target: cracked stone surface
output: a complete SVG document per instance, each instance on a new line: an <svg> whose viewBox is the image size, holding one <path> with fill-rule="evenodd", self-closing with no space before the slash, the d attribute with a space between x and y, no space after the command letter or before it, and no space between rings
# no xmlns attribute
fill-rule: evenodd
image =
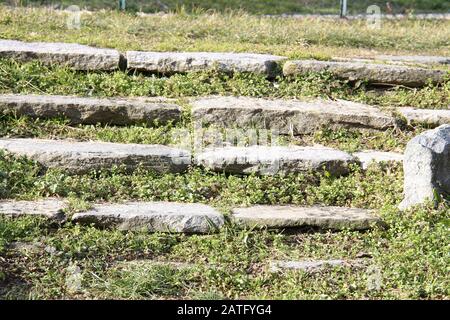
<svg viewBox="0 0 450 320"><path fill-rule="evenodd" d="M50 220L61 221L65 220L64 210L68 207L64 200L50 198L48 199L32 201L26 201L4 200L0 201L0 215L15 217L30 215L41 216L50 219Z"/></svg>
<svg viewBox="0 0 450 320"><path fill-rule="evenodd" d="M212 125L221 128L241 128L248 129L259 128L277 131L281 134L292 134L296 135L312 133L324 126L333 129L354 127L381 130L393 127L395 122L393 117L372 106L342 100L332 101L318 99L312 100L288 100L276 99L272 100L246 97L214 96L197 99L192 102L192 113L196 127L200 127Z"/></svg>
<svg viewBox="0 0 450 320"><path fill-rule="evenodd" d="M160 145L126 144L102 142L78 142L67 140L22 139L21 139L0 139L0 148L17 156L24 156L39 163L47 168L59 168L71 173L79 174L89 172L90 170L109 169L113 166L124 165L127 170L131 171L140 166L146 169L150 169L162 173L177 173L186 170L191 161L190 152L181 149Z"/></svg>
<svg viewBox="0 0 450 320"><path fill-rule="evenodd" d="M127 58L128 68L166 74L169 73L180 73L206 70L215 68L223 72L246 72L262 74L272 77L276 76L281 70L277 63L287 58L283 57L265 54L239 53L190 52L150 52L128 51Z"/></svg>
<svg viewBox="0 0 450 320"><path fill-rule="evenodd" d="M446 124L434 129L426 131L411 140L407 145L404 156L404 199L400 205L400 209L407 209L417 204L423 203L426 199L433 200L435 193L450 196L450 125Z"/></svg>
<svg viewBox="0 0 450 320"><path fill-rule="evenodd" d="M6 95L0 95L0 112L5 113L13 113L17 115L23 115L35 118L43 118L48 119L58 117L63 117L68 119L71 124L95 124L100 123L104 124L123 125L142 123L153 125L156 121L160 124L174 123L180 120L181 112L181 107L163 100L164 99L146 101L142 99L103 99L67 96L15 95L11 93Z"/></svg>
<svg viewBox="0 0 450 320"><path fill-rule="evenodd" d="M75 214L72 219L75 222L86 224L94 224L101 227L111 227L123 230L144 230L150 232L167 232L190 233L207 233L214 232L224 224L224 216L211 207L203 204L166 202L129 202L122 204L101 204L97 205L91 210Z"/></svg>
<svg viewBox="0 0 450 320"><path fill-rule="evenodd" d="M374 224L383 225L381 219L373 214L370 210L355 208L310 206L312 207L295 206L258 205L246 208L237 208L232 210L232 218L236 223L253 227L264 227L277 229L307 227L316 227L321 229L344 230L342 229L359 230L370 229Z"/></svg>
<svg viewBox="0 0 450 320"><path fill-rule="evenodd" d="M297 60L295 61L289 61L284 64L283 73L287 76L309 73L310 72L329 72L337 77L353 81L360 80L367 81L374 84L382 84L403 85L413 87L420 87L426 85L429 81L433 83L442 83L448 71L443 70L419 68L397 65L382 64L355 62L323 61L309 60Z"/></svg>
<svg viewBox="0 0 450 320"><path fill-rule="evenodd" d="M35 42L25 42L13 40L0 40L0 58L9 58L25 62L33 60L38 60L47 65L60 65L69 67L78 70L102 70L106 71L119 69L120 54L117 50L109 49L102 49L74 43L57 43Z"/></svg>
<svg viewBox="0 0 450 320"><path fill-rule="evenodd" d="M195 160L197 165L219 172L224 172L238 174L248 174L255 173L261 175L269 175L293 173L312 171L321 171L325 170L333 175L341 175L348 172L349 165L357 161L348 153L334 149L322 147L274 146L252 146L250 147L229 147L206 150L196 155Z"/></svg>

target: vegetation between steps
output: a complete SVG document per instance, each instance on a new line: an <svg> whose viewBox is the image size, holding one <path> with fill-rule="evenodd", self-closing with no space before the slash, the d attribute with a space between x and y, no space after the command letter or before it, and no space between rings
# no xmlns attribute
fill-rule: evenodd
<svg viewBox="0 0 450 320"><path fill-rule="evenodd" d="M420 89L407 88L400 86L388 87L383 90L369 87L365 82L352 82L337 79L327 73L314 73L293 77L278 76L273 82L260 75L241 73L229 75L215 71L196 72L185 74L177 74L170 77L151 76L140 73L118 71L110 73L102 72L78 72L65 68L55 66L51 67L44 66L38 62L20 63L7 59L0 59L0 93L41 94L52 94L106 97L123 96L163 96L180 98L194 96L215 95L213 94L259 97L282 98L320 97L334 99L341 99L365 103L391 109L398 106L410 106L418 108L441 109L448 109L450 102L450 79L441 85L429 85Z"/></svg>

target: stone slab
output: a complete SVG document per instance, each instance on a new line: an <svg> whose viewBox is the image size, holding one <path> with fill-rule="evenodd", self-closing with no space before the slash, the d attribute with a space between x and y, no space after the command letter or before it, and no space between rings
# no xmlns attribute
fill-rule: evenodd
<svg viewBox="0 0 450 320"><path fill-rule="evenodd" d="M133 69L166 74L208 70L213 68L223 72L247 72L266 75L272 78L282 71L277 63L287 58L283 57L265 54L241 53L225 53L203 52L149 52L130 51L126 52L128 68Z"/></svg>
<svg viewBox="0 0 450 320"><path fill-rule="evenodd" d="M289 61L284 64L283 72L285 76L289 76L314 72L329 72L337 77L354 81L358 80L367 81L373 84L380 84L401 85L413 87L420 87L425 85L429 82L434 83L442 83L448 71L442 70L419 68L397 65L382 64L355 62L321 61L311 60L297 60L295 61Z"/></svg>
<svg viewBox="0 0 450 320"><path fill-rule="evenodd" d="M65 220L65 216L64 211L67 207L65 201L57 199L46 199L42 200L30 201L26 201L4 200L0 201L0 215L11 216L9 217L32 216L41 216L49 219L50 220L58 221L60 222Z"/></svg>
<svg viewBox="0 0 450 320"><path fill-rule="evenodd" d="M224 220L223 215L211 207L201 204L178 203L166 202L131 202L122 204L103 204L95 206L92 210L75 214L71 220L79 223L96 225L100 227L111 227L123 230L144 230L150 232L166 232L189 233L207 233L214 232L224 224Z"/></svg>
<svg viewBox="0 0 450 320"><path fill-rule="evenodd" d="M20 116L24 115L34 118L40 118L49 119L57 117L63 117L69 120L71 124L96 124L127 125L141 123L152 125L156 123L160 124L175 123L181 118L181 107L171 103L160 100L159 102L147 101L140 99L101 99L84 97L64 96L19 95L9 94L5 95L0 95L0 113L12 113Z"/></svg>
<svg viewBox="0 0 450 320"><path fill-rule="evenodd" d="M448 109L418 109L409 107L405 107L397 108L397 110L401 116L403 116L409 124L416 124L414 123L424 124L432 126L438 126L446 124L450 124L450 105Z"/></svg>
<svg viewBox="0 0 450 320"><path fill-rule="evenodd" d="M253 207L243 208L237 208L232 210L232 218L238 224L253 227L264 227L276 229L307 227L314 227L322 229L341 230L345 229L356 230L362 230L371 228L374 224L383 225L380 219L369 210L356 208L336 207L327 207L313 206L309 207L297 206L282 206L258 205Z"/></svg>
<svg viewBox="0 0 450 320"><path fill-rule="evenodd" d="M312 133L324 126L334 129L351 127L383 130L394 126L394 118L374 107L358 103L340 100L335 101L318 99L312 100L287 100L277 99L273 100L256 98L223 96L225 97L208 97L195 100L191 103L193 118L197 127L213 125L222 128L244 128L248 129L259 128L275 130L282 134L291 134L296 135Z"/></svg>
<svg viewBox="0 0 450 320"><path fill-rule="evenodd" d="M0 40L0 58L9 58L25 62L34 60L38 60L47 65L60 65L69 67L78 70L102 70L106 71L118 69L120 60L120 54L117 50L109 49L102 49L74 43L57 43L35 42L25 42L13 40Z"/></svg>
<svg viewBox="0 0 450 320"><path fill-rule="evenodd" d="M406 56L384 55L378 55L373 58L377 60L388 61L401 62L405 63L422 64L426 65L431 64L429 65L444 64L450 64L450 57L440 56L422 56L418 55Z"/></svg>
<svg viewBox="0 0 450 320"><path fill-rule="evenodd" d="M366 150L354 153L353 152L353 156L357 158L361 164L363 169L367 169L369 165L373 162L379 163L382 162L392 162L394 163L403 161L403 154L392 152L386 152L370 150Z"/></svg>
<svg viewBox="0 0 450 320"><path fill-rule="evenodd" d="M335 149L320 147L276 146L251 146L249 147L229 147L206 150L196 155L195 158L196 164L214 171L238 174L249 174L253 173L261 175L269 175L295 173L313 171L321 171L325 170L333 175L341 175L347 173L349 169L349 165L356 162L354 158L347 153Z"/></svg>
<svg viewBox="0 0 450 320"><path fill-rule="evenodd" d="M78 142L67 140L22 139L0 139L0 148L17 156L25 156L35 161L48 168L59 168L68 172L78 174L85 173L91 170L109 169L113 166L124 165L126 169L131 171L135 169L140 165L144 168L154 170L160 173L177 173L186 170L191 160L190 152L184 150L161 145L126 144L102 142Z"/></svg>
<svg viewBox="0 0 450 320"><path fill-rule="evenodd" d="M340 267L352 268L356 267L360 267L364 264L360 261L352 260L347 260L336 259L332 260L310 260L288 261L271 261L269 268L271 272L276 273L286 271L301 271L311 273L319 272L327 268Z"/></svg>
<svg viewBox="0 0 450 320"><path fill-rule="evenodd" d="M404 156L404 199L400 205L400 209L407 209L415 205L425 202L426 199L433 200L436 193L445 196L450 197L450 124L446 124L434 129L426 131L412 139L407 145Z"/></svg>

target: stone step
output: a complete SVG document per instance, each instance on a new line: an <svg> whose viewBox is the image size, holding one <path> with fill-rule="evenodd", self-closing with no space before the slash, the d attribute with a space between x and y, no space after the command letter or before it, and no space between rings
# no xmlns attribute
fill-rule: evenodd
<svg viewBox="0 0 450 320"><path fill-rule="evenodd" d="M46 199L33 201L26 201L4 200L0 201L0 215L3 215L13 217L18 217L30 215L37 216L41 216L54 221L61 222L65 220L65 215L64 210L67 209L67 203L59 199L50 198Z"/></svg>
<svg viewBox="0 0 450 320"><path fill-rule="evenodd" d="M369 210L356 208L310 206L312 207L296 206L282 206L258 205L253 207L243 208L237 208L232 210L232 219L239 225L264 228L265 227L272 229L280 229L306 227L314 227L322 229L341 230L345 229L356 230L362 230L371 228L374 224L383 225L382 221Z"/></svg>
<svg viewBox="0 0 450 320"><path fill-rule="evenodd" d="M150 232L168 232L191 233L208 233L216 231L224 224L224 216L210 206L199 204L192 204L168 202L130 202L122 204L111 204L97 205L91 210L85 212L77 213L72 217L72 221L84 224L93 224L100 227L111 227L123 230L144 230Z"/></svg>
<svg viewBox="0 0 450 320"><path fill-rule="evenodd" d="M418 55L408 56L384 55L378 55L373 58L376 60L385 61L389 61L407 63L418 64L429 65L433 65L444 64L442 65L450 64L450 57L440 56L422 56Z"/></svg>
<svg viewBox="0 0 450 320"><path fill-rule="evenodd" d="M441 70L418 68L396 65L355 62L317 61L315 60L297 60L295 61L289 61L284 64L283 72L285 76L290 76L303 74L313 72L329 72L337 77L353 81L358 80L367 81L373 84L380 84L401 85L413 87L420 87L425 85L429 82L435 83L442 83L448 71Z"/></svg>
<svg viewBox="0 0 450 320"><path fill-rule="evenodd" d="M332 101L318 99L301 101L302 100L285 100L277 99L273 100L247 97L218 96L197 99L191 102L193 119L197 127L212 125L221 128L244 128L248 129L259 128L275 130L282 134L292 134L296 135L312 133L323 126L334 129L345 127L351 127L383 130L394 126L395 121L393 117L372 106L342 100Z"/></svg>
<svg viewBox="0 0 450 320"><path fill-rule="evenodd" d="M408 107L397 108L397 112L407 120L408 124L416 124L416 123L429 125L432 126L438 126L450 123L450 105L448 109L419 109Z"/></svg>
<svg viewBox="0 0 450 320"><path fill-rule="evenodd" d="M21 95L7 94L5 95L0 95L0 113L13 113L19 116L23 115L35 118L47 118L63 117L68 119L71 124L98 124L127 125L139 123L144 123L152 125L157 121L159 125L179 121L181 114L181 107L169 102L170 100L162 98L144 99L101 99L85 97L63 96L54 95L50 96L40 95Z"/></svg>
<svg viewBox="0 0 450 320"><path fill-rule="evenodd" d="M371 56L373 57L359 58L333 57L332 60L342 62L354 62L373 63L379 61L386 63L392 64L409 65L418 65L426 67L430 65L445 65L450 64L450 57L440 56L405 56L383 55Z"/></svg>
<svg viewBox="0 0 450 320"><path fill-rule="evenodd" d="M25 156L35 161L48 168L59 168L68 172L78 174L85 173L91 170L108 169L115 165L124 165L127 169L131 171L135 169L140 165L144 168L154 170L160 173L177 173L186 170L191 161L191 157L190 152L184 150L161 145L125 144L101 142L78 142L66 140L22 139L0 139L0 148L17 156Z"/></svg>
<svg viewBox="0 0 450 320"><path fill-rule="evenodd" d="M378 163L385 162L401 163L403 160L403 154L392 152L386 152L371 150L366 150L358 152L352 154L360 163L363 169L367 169L372 162Z"/></svg>
<svg viewBox="0 0 450 320"><path fill-rule="evenodd" d="M295 173L311 171L321 171L325 170L334 175L341 175L347 173L349 169L349 165L357 161L349 154L335 149L320 147L276 146L252 146L248 147L229 147L206 150L200 153L195 156L195 164L214 171L236 174L248 174L269 175Z"/></svg>
<svg viewBox="0 0 450 320"><path fill-rule="evenodd" d="M102 49L74 43L57 43L35 42L25 42L13 40L0 40L0 58L9 58L25 62L34 60L38 60L47 65L60 65L69 67L78 70L102 70L106 71L118 69L121 55L117 50L109 49Z"/></svg>
<svg viewBox="0 0 450 320"><path fill-rule="evenodd" d="M128 68L151 72L155 72L164 74L181 73L214 69L224 72L248 72L267 75L269 77L274 77L281 72L278 62L287 58L285 57L263 54L241 53L191 52L151 52L129 51L126 53Z"/></svg>
<svg viewBox="0 0 450 320"><path fill-rule="evenodd" d="M302 260L294 261L296 260L288 261L290 260L280 261L271 261L269 266L269 270L274 273L289 271L302 271L308 273L314 273L322 271L328 268L342 267L349 268L358 268L363 267L366 263L366 261L360 260L349 260L335 259L333 260Z"/></svg>

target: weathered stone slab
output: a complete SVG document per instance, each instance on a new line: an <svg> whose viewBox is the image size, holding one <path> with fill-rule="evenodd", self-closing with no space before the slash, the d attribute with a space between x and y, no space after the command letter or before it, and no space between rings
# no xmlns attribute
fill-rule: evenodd
<svg viewBox="0 0 450 320"><path fill-rule="evenodd" d="M223 215L211 207L201 204L193 204L162 202L131 202L122 204L108 204L95 206L92 210L85 212L75 214L72 219L73 221L86 224L94 224L101 227L113 227L122 230L145 230L149 232L169 232L192 233L207 233L215 231L224 224L224 220Z"/></svg>
<svg viewBox="0 0 450 320"><path fill-rule="evenodd" d="M415 64L432 65L441 64L450 64L450 57L440 56L421 56L417 55L409 56L405 56L383 55L378 55L374 57L374 59L384 61L388 61L408 63Z"/></svg>
<svg viewBox="0 0 450 320"><path fill-rule="evenodd" d="M363 169L367 169L369 165L373 162L379 163L380 162L402 162L403 160L403 155L399 153L390 152L386 152L370 150L366 150L359 152L353 153L353 156L357 158L361 164L361 165Z"/></svg>
<svg viewBox="0 0 450 320"><path fill-rule="evenodd" d="M434 193L450 196L450 125L443 125L435 129L427 131L412 139L407 145L404 156L404 199L400 206L401 209L406 209L417 204L423 203L427 198L431 200L434 198Z"/></svg>
<svg viewBox="0 0 450 320"><path fill-rule="evenodd" d="M195 100L191 103L193 107L192 112L196 126L206 126L211 125L228 128L260 128L276 130L281 134L292 134L296 135L312 133L323 126L335 129L345 127L365 128L382 130L394 126L394 118L382 112L377 108L362 104L342 100L330 101L318 99L306 101L296 100L283 100L279 99L273 100L245 97L227 97L208 97Z"/></svg>
<svg viewBox="0 0 450 320"><path fill-rule="evenodd" d="M128 51L127 58L128 68L152 72L156 72L165 74L207 70L213 68L223 72L246 72L262 74L272 77L276 76L280 70L278 63L287 58L283 57L265 54L239 53L190 52L150 52Z"/></svg>
<svg viewBox="0 0 450 320"><path fill-rule="evenodd" d="M95 124L99 123L117 125L126 125L140 123L145 123L153 126L156 120L158 124L166 124L170 122L176 123L180 118L181 114L181 107L163 100L154 100L146 101L142 99L100 99L83 97L63 96L19 95L8 94L6 95L0 95L0 113L13 113L17 115L23 115L35 118L47 118L63 117L68 119L71 124Z"/></svg>
<svg viewBox="0 0 450 320"><path fill-rule="evenodd" d="M249 174L253 173L261 175L268 175L294 173L312 171L320 171L325 170L334 175L341 175L347 173L349 169L349 165L356 162L354 158L347 153L334 149L321 147L275 146L252 146L250 147L232 147L218 148L205 151L196 155L196 164L215 171L239 174Z"/></svg>
<svg viewBox="0 0 450 320"><path fill-rule="evenodd" d="M420 66L427 67L430 65L443 65L450 64L450 57L438 56L405 56L383 55L379 55L375 56L362 58L333 57L332 59L333 61L348 62L355 62L370 63L379 62L383 63L403 65Z"/></svg>
<svg viewBox="0 0 450 320"><path fill-rule="evenodd" d="M25 62L33 60L38 60L43 63L49 65L60 65L69 67L78 70L114 70L119 68L120 54L117 50L109 49L102 49L74 43L56 43L34 42L26 42L11 40L0 40L0 58L9 58Z"/></svg>
<svg viewBox="0 0 450 320"><path fill-rule="evenodd" d="M154 170L161 173L176 173L184 171L190 163L190 153L185 150L159 145L125 144L101 142L77 142L65 140L21 139L0 139L0 148L13 154L19 156L25 156L39 163L48 168L59 168L71 173L85 173L91 170L108 169L115 165L124 165L126 169L131 171L135 169L140 165L144 168Z"/></svg>
<svg viewBox="0 0 450 320"><path fill-rule="evenodd" d="M381 220L377 217L369 210L356 208L334 207L326 207L314 206L310 207L294 206L280 206L258 205L253 207L232 209L232 217L236 223L253 227L264 227L280 229L288 228L313 227L324 229L340 230L344 229L359 230L369 229L375 224L382 224Z"/></svg>
<svg viewBox="0 0 450 320"><path fill-rule="evenodd" d="M29 201L24 201L4 200L0 201L0 215L3 215L13 217L27 216L28 215L41 216L47 218L51 220L60 221L58 222L65 220L65 216L64 211L67 207L67 205L63 200L55 199L43 199L45 200Z"/></svg>
<svg viewBox="0 0 450 320"><path fill-rule="evenodd" d="M286 271L301 271L311 273L319 272L327 268L339 267L352 268L362 267L365 264L361 261L353 260L346 260L337 259L333 260L310 260L288 261L271 261L269 268L271 272L276 273Z"/></svg>
<svg viewBox="0 0 450 320"><path fill-rule="evenodd" d="M397 111L407 120L408 124L413 124L417 123L422 124L426 124L432 126L437 126L445 124L450 124L450 105L448 109L419 109L407 107L397 108Z"/></svg>
<svg viewBox="0 0 450 320"><path fill-rule="evenodd" d="M445 70L438 70L421 68L417 68L398 65L352 62L319 61L313 60L298 60L296 61L289 61L285 63L283 70L284 75L289 76L313 72L329 72L335 76L341 78L348 79L352 81L359 80L364 80L374 84L383 84L402 85L414 87L425 86L428 82L437 83L442 83L447 73Z"/></svg>

